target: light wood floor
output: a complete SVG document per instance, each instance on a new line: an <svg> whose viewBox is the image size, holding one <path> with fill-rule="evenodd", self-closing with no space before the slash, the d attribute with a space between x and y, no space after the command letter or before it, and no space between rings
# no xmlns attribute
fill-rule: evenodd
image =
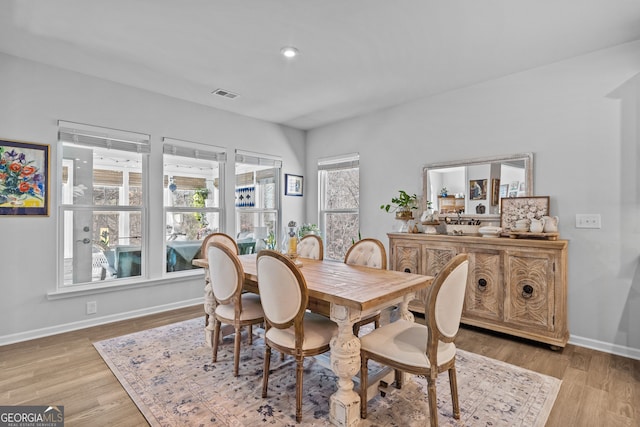
<svg viewBox="0 0 640 427"><path fill-rule="evenodd" d="M141 318L1 347L0 352L0 405L64 405L66 426L147 426L145 419L93 347L92 342L201 316L203 307L196 306ZM640 361L625 358L569 345L561 351L552 351L546 346L465 327L460 332L457 342L459 348L480 354L562 379L563 384L546 426L576 426L585 427L640 426Z"/></svg>

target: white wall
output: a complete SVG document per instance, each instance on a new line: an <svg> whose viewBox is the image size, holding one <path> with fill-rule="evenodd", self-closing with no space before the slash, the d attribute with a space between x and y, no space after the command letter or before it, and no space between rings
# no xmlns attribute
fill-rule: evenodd
<svg viewBox="0 0 640 427"><path fill-rule="evenodd" d="M49 217L0 217L0 344L159 310L198 302L203 296L203 273L185 280L164 280L160 273L162 264L163 216L161 209L151 210L150 228L159 232L150 235L150 268L155 271L156 286L54 300L47 299L47 294L56 290L57 248L57 199L59 195L56 179L60 172L57 163L57 123L58 119L150 134L152 146L150 165L151 182L162 182L162 140L164 136L226 147L228 155L226 204L231 210L226 218L226 231L233 233L234 225L233 158L236 149L282 156L283 172L304 175L304 132L194 104L71 72L0 54L0 138L51 144L51 212ZM292 219L302 222L304 216L304 199L297 197L283 197L283 222ZM151 206L162 206L162 186L151 187ZM98 315L85 316L85 303L90 300L98 302Z"/></svg>
<svg viewBox="0 0 640 427"><path fill-rule="evenodd" d="M398 189L421 194L421 167L428 163L524 152L534 152L534 195L550 195L550 214L559 215L561 238L569 239L569 322L571 342L640 358L640 191L638 179L639 151L639 101L640 41L417 101L310 131L307 136L307 176L312 176L318 158L354 152L360 152L361 233L363 237L375 237L387 243L386 233L394 227L394 217L378 209L380 204L388 202ZM575 229L575 213L601 213L602 229ZM307 212L317 211L317 197L308 197Z"/></svg>

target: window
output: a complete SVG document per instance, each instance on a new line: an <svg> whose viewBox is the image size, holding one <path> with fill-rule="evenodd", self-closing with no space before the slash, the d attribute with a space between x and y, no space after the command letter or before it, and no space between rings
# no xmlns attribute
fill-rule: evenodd
<svg viewBox="0 0 640 427"><path fill-rule="evenodd" d="M146 188L149 145L148 135L59 121L59 142L62 147L61 233L63 249L60 253L61 275L59 282L66 286L91 283L106 280L144 276L146 272L144 257L146 250L147 206Z"/></svg>
<svg viewBox="0 0 640 427"><path fill-rule="evenodd" d="M279 233L280 213L280 193L279 188L280 180L281 160L260 155L236 151L235 181L236 239L241 253L252 253L264 248L275 248Z"/></svg>
<svg viewBox="0 0 640 427"><path fill-rule="evenodd" d="M165 225L166 232L165 241L166 249L165 272L171 272L195 269L191 262L194 258L205 257L200 252L201 242L209 233L221 231L221 219L223 212L223 181L226 156L223 149L189 142L164 138L163 157L163 190Z"/></svg>
<svg viewBox="0 0 640 427"><path fill-rule="evenodd" d="M320 207L320 225L324 238L325 258L335 260L343 260L347 250L359 237L359 154L354 154L337 158L319 160L318 164Z"/></svg>

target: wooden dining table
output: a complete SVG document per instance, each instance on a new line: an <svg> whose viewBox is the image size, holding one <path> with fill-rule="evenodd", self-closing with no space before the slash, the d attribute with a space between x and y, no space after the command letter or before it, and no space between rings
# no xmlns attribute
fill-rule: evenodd
<svg viewBox="0 0 640 427"><path fill-rule="evenodd" d="M298 258L300 269L306 281L310 303L310 309L327 315L338 325L338 334L331 340L330 362L332 370L338 378L336 392L330 397L330 420L334 425L347 427L357 426L360 421L360 397L354 390L353 378L360 371L360 339L353 334L353 324L370 314L385 308L399 305L399 317L413 321L413 315L408 309L408 305L417 291L426 288L432 283L433 277L390 270L383 270L369 267L350 265L335 261ZM257 285L258 281L256 259L256 254L239 255L245 274L245 289L254 292L258 291ZM208 268L207 259L194 259L193 264L200 267Z"/></svg>

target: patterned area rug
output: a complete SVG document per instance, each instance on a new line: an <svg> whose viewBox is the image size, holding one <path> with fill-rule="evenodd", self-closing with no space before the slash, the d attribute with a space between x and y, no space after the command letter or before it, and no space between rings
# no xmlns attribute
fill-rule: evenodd
<svg viewBox="0 0 640 427"><path fill-rule="evenodd" d="M283 362L276 351L272 356L268 398L262 399L261 394L263 358L264 349L261 338L255 336L253 345L249 346L243 336L239 377L233 377L233 336L226 337L220 348L217 363L211 364L211 349L204 344L203 318L199 318L94 343L95 347L152 426L252 426L256 425L295 426L295 361L289 356ZM461 412L461 421L454 420L447 374L439 375L437 386L440 426L544 426L559 390L561 380L458 349L456 361ZM361 426L427 426L429 414L425 378L412 377L401 390L394 389L384 397L379 395L370 401L368 417ZM329 426L329 396L336 390L336 378L330 369L323 368L314 358L306 358L305 363L302 425Z"/></svg>

